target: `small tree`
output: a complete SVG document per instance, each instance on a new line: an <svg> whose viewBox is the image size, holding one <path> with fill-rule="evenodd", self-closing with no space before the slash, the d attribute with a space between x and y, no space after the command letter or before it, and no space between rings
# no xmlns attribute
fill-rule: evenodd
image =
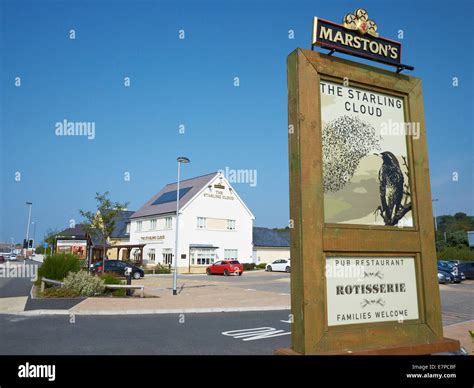
<svg viewBox="0 0 474 388"><path fill-rule="evenodd" d="M43 238L44 242L46 242L48 244L48 248L49 249L45 250L45 254L48 254L48 250L51 255L52 253L52 249L55 244L57 235L61 232L60 231L56 229L48 229L45 234Z"/></svg>
<svg viewBox="0 0 474 388"><path fill-rule="evenodd" d="M85 221L83 224L83 230L90 236L96 236L102 244L103 248L103 268L105 272L106 256L106 247L114 229L116 216L126 208L129 202L125 203L114 202L110 200L108 190L102 194L97 192L95 197L97 204L97 209L95 212L80 210L80 214L84 217Z"/></svg>

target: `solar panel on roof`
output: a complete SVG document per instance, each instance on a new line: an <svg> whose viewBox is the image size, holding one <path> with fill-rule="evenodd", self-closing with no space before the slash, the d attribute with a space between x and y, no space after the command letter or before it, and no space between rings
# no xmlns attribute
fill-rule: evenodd
<svg viewBox="0 0 474 388"><path fill-rule="evenodd" d="M164 193L151 204L153 205L157 205L165 203L172 202L176 201L177 194L177 190L175 190ZM187 187L179 190L179 197L180 199L188 192L193 188L191 187Z"/></svg>

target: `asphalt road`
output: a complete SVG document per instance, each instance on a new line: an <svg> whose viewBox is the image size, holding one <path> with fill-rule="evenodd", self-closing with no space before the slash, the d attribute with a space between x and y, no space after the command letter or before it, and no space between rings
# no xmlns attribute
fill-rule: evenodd
<svg viewBox="0 0 474 388"><path fill-rule="evenodd" d="M32 285L31 279L27 278L20 278L0 277L0 298L27 296L29 295ZM25 265L34 265L36 266L40 263L30 260L25 260ZM8 262L9 265L16 266L23 264L19 262ZM6 265L6 263L2 263L2 265Z"/></svg>
<svg viewBox="0 0 474 388"><path fill-rule="evenodd" d="M467 280L459 284L440 285L440 293L442 308L442 313L443 325L448 325L474 319L474 280Z"/></svg>
<svg viewBox="0 0 474 388"><path fill-rule="evenodd" d="M0 315L0 355L7 355L150 355L271 355L276 348L290 346L290 324L281 320L288 320L289 311L271 311L267 312L255 312L170 315L86 316L76 316L72 324L69 316L42 316L30 317L6 315ZM239 334L249 336L236 338ZM244 332L231 332L235 330L244 330Z"/></svg>

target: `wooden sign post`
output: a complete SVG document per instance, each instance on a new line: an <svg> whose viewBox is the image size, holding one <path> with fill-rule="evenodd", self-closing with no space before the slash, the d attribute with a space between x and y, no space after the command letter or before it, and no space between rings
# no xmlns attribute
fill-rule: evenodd
<svg viewBox="0 0 474 388"><path fill-rule="evenodd" d="M291 237L291 299L293 319L292 349L277 351L284 354L425 354L460 350L459 342L443 337L426 139L421 80L416 78L307 50L297 49L288 56L289 147Z"/></svg>

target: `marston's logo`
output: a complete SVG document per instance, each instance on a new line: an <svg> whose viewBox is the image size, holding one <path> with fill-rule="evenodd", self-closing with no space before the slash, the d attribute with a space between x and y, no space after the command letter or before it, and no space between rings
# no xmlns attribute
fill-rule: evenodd
<svg viewBox="0 0 474 388"><path fill-rule="evenodd" d="M339 24L315 17L313 25L313 31L312 46L316 45L326 49L331 50L330 54L337 51L391 65L396 66L398 72L404 69L414 70L412 66L405 65L401 63L401 43L386 38L380 37L377 31L377 25L374 21L369 19L369 15L365 9L359 8L352 13L346 14L343 19L343 24Z"/></svg>
<svg viewBox="0 0 474 388"><path fill-rule="evenodd" d="M367 11L361 8L359 8L353 13L346 14L343 19L343 26L348 29L353 30L358 30L362 34L367 33L375 37L378 37L377 29L377 25L373 20L369 20Z"/></svg>

